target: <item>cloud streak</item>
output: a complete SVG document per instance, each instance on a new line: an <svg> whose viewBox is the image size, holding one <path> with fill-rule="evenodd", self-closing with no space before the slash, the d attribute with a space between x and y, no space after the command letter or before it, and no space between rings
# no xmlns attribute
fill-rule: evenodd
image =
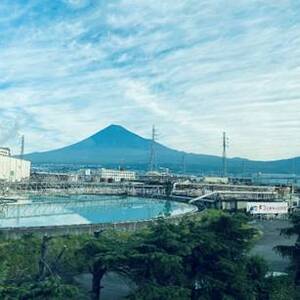
<svg viewBox="0 0 300 300"><path fill-rule="evenodd" d="M215 154L221 154L221 134L224 129L230 137L230 156L241 156L254 159L275 159L300 155L300 142L297 138L300 125L300 21L297 15L300 7L298 1L277 1L243 0L236 3L232 1L184 0L149 1L143 0L110 1L64 0L26 1L13 1L3 0L0 5L0 118L4 123L7 117L20 120L20 130L26 135L28 151L41 151L63 146L84 138L111 123L119 123L145 136L150 136L151 126L154 122L161 133L160 142L172 147L191 152ZM10 146L17 148L20 141L9 141Z"/></svg>

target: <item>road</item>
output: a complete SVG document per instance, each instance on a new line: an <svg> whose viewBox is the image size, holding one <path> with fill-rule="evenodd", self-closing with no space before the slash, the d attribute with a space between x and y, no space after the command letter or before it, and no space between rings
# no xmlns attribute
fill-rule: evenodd
<svg viewBox="0 0 300 300"><path fill-rule="evenodd" d="M254 247L251 252L251 254L256 254L263 257L268 263L271 271L276 272L285 272L289 264L289 258L282 258L273 248L278 245L291 245L295 243L295 237L289 238L280 235L280 229L282 228L289 227L290 225L288 220L257 220L253 225L263 233L261 239L257 241Z"/></svg>

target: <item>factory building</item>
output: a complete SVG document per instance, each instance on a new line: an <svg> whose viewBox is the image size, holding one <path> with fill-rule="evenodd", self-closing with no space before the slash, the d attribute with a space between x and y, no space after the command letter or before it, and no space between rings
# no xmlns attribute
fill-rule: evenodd
<svg viewBox="0 0 300 300"><path fill-rule="evenodd" d="M202 181L204 182L202 183L213 184L228 184L229 182L229 178L227 177L216 177L210 176L207 176L203 177Z"/></svg>
<svg viewBox="0 0 300 300"><path fill-rule="evenodd" d="M10 149L6 148L0 148L0 181L6 181L15 182L24 180L29 179L30 175L30 173L31 163L28 161L12 157L10 153Z"/></svg>
<svg viewBox="0 0 300 300"><path fill-rule="evenodd" d="M101 181L109 181L116 182L127 181L131 181L136 179L136 173L132 171L125 170L121 170L109 169L102 168L98 170L97 174L100 178Z"/></svg>

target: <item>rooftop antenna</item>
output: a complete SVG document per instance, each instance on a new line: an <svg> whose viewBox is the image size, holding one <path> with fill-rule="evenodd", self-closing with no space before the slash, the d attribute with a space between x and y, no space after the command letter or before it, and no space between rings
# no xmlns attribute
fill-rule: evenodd
<svg viewBox="0 0 300 300"><path fill-rule="evenodd" d="M226 132L223 132L223 154L222 158L223 168L223 177L226 177L227 175L227 151L229 139L226 136Z"/></svg>
<svg viewBox="0 0 300 300"><path fill-rule="evenodd" d="M25 137L23 134L21 137L21 147L20 158L23 159L24 157L25 143Z"/></svg>
<svg viewBox="0 0 300 300"><path fill-rule="evenodd" d="M157 135L155 127L155 125L153 125L152 128L152 134L150 150L150 156L149 167L149 171L154 171L156 167L156 154L155 143Z"/></svg>

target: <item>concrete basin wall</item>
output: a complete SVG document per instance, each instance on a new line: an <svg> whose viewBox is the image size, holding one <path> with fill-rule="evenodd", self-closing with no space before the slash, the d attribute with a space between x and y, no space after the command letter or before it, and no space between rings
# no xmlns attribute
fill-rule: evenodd
<svg viewBox="0 0 300 300"><path fill-rule="evenodd" d="M29 227L0 228L0 235L2 235L2 238L9 239L16 239L21 237L27 234L33 234L39 236L47 235L52 236L71 235L75 235L88 234L92 235L96 232L107 230L129 231L133 231L144 228L156 222L162 218L156 218L154 219L128 222L112 223L88 224L65 225L53 226ZM183 218L192 218L197 216L199 212L192 212L163 218L171 222L177 223Z"/></svg>

